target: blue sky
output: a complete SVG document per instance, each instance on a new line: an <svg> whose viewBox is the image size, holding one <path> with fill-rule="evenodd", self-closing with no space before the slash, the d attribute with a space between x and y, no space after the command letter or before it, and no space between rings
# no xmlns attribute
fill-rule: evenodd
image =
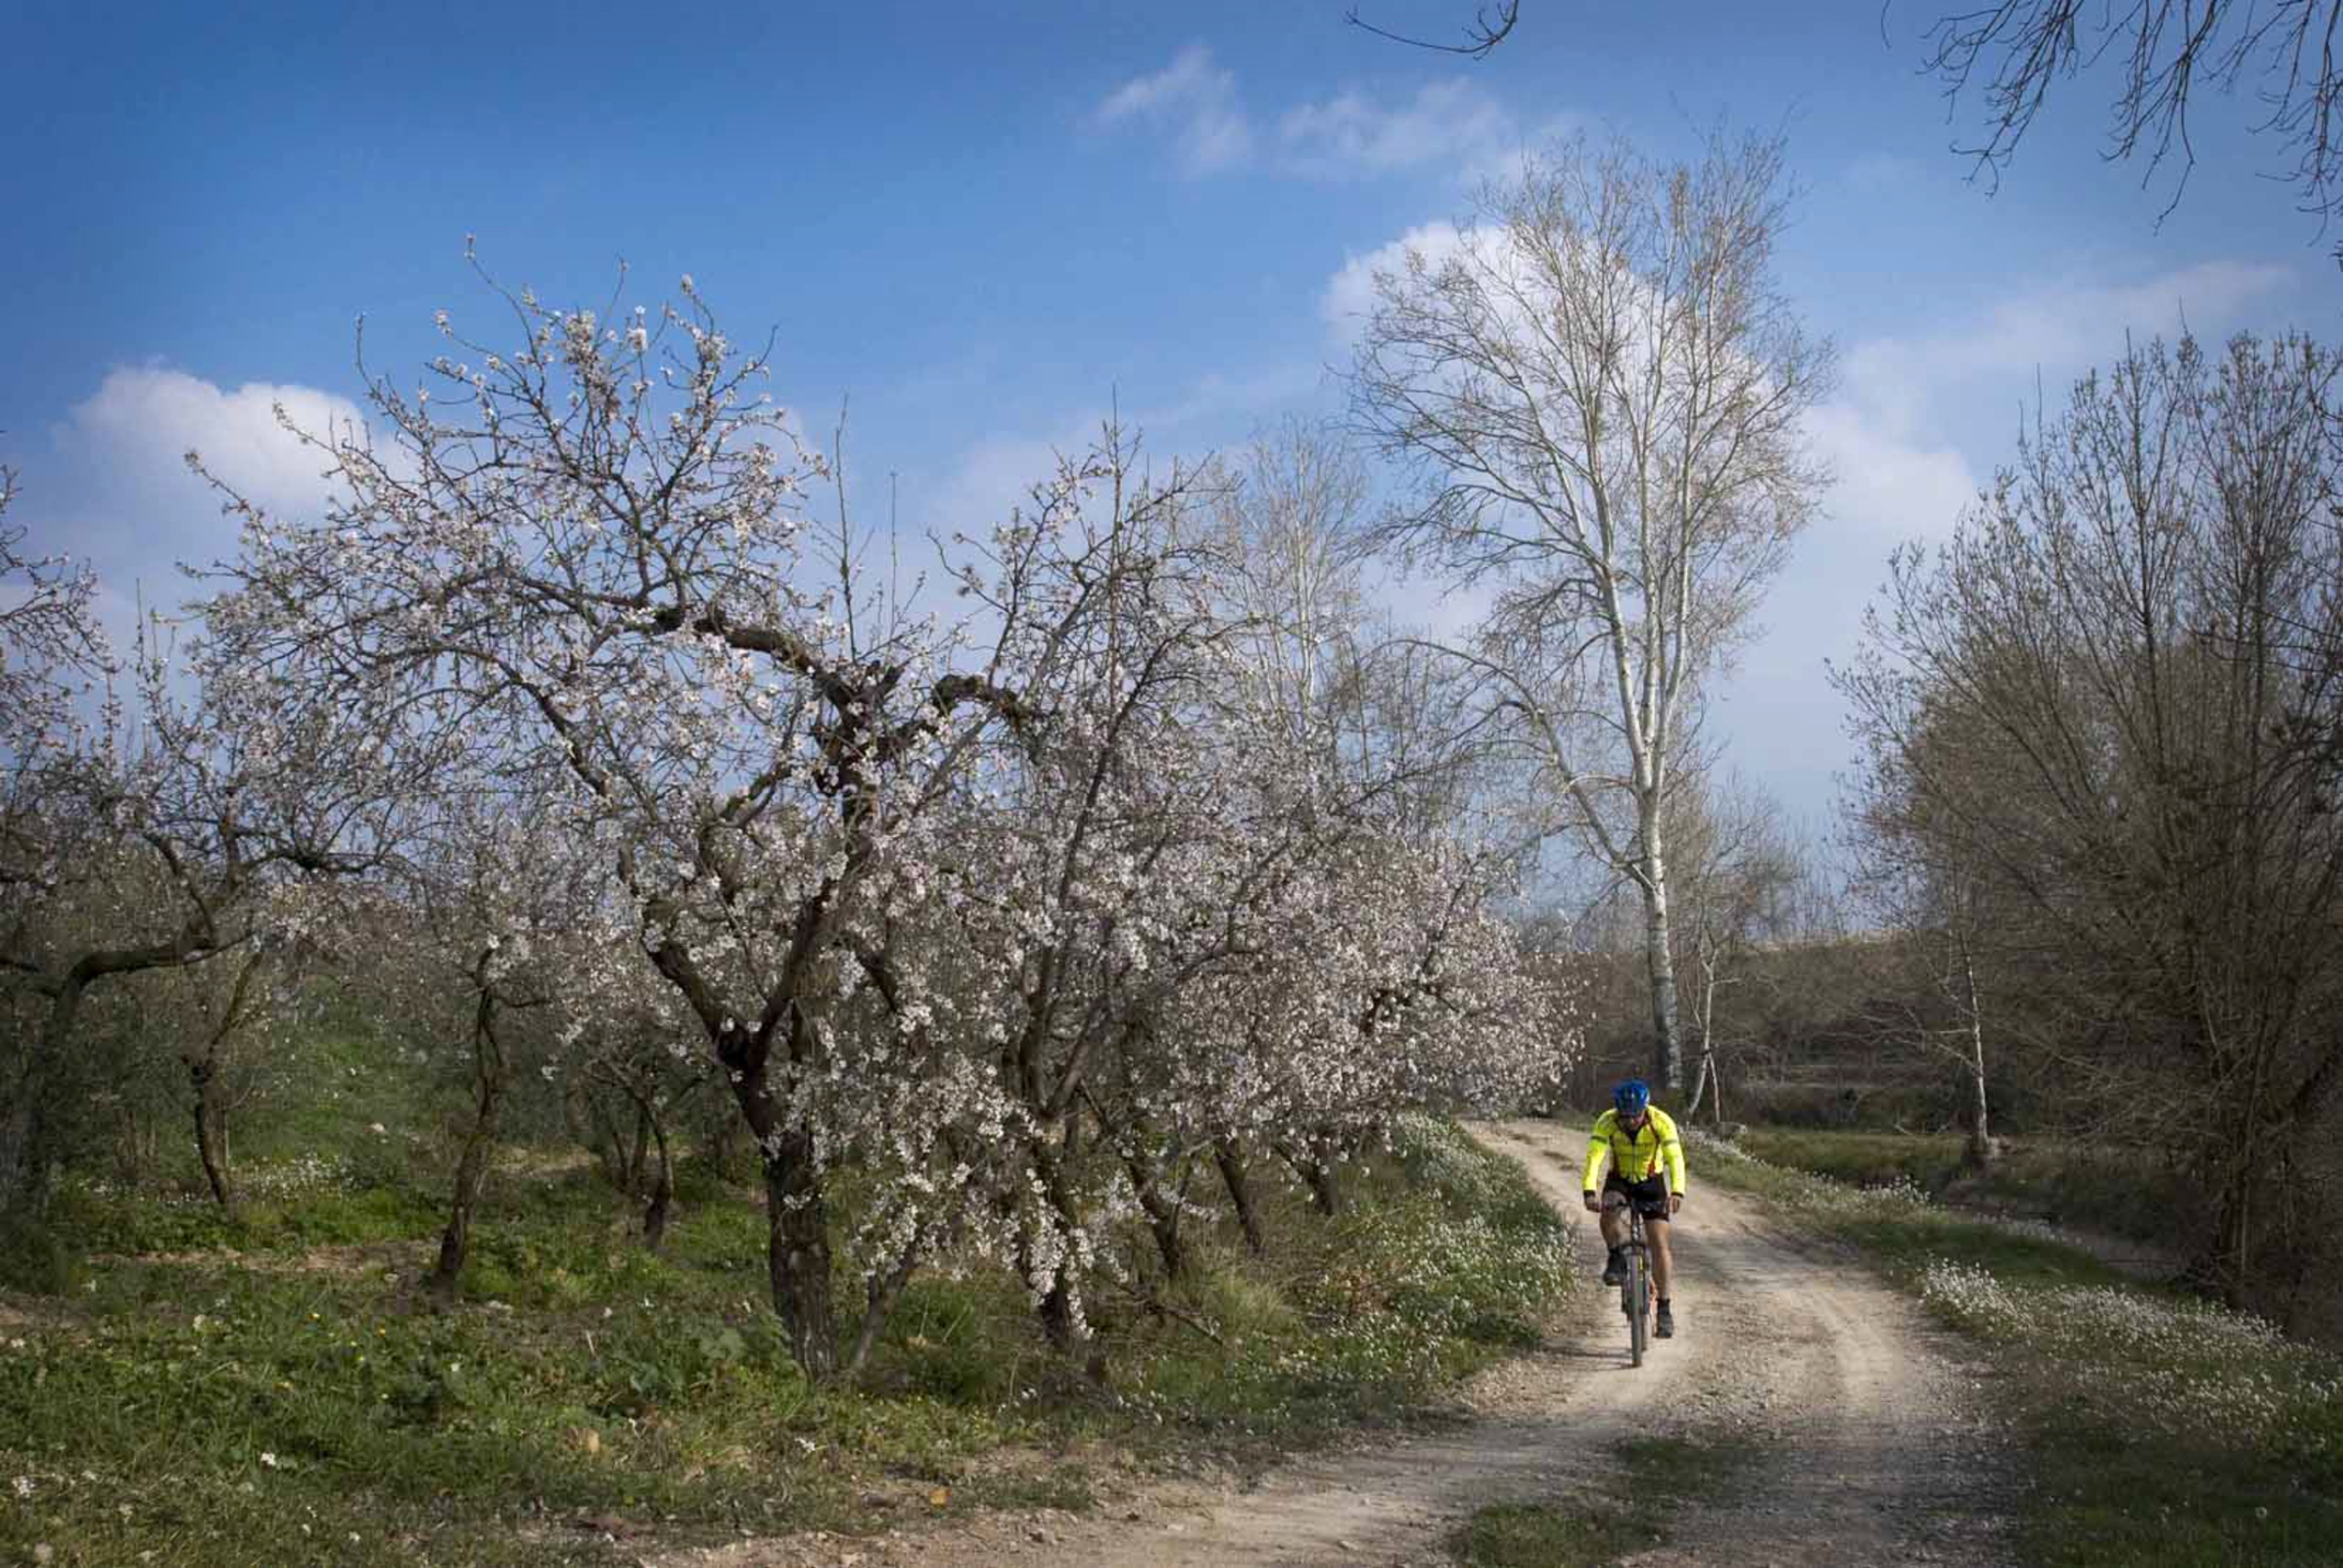
<svg viewBox="0 0 2343 1568"><path fill-rule="evenodd" d="M1825 517L1803 538L1717 720L1739 768L1800 813L1822 814L1847 751L1821 663L1850 650L1862 605L1898 539L1939 533L2009 451L2022 402L2121 351L2125 332L2329 330L2343 280L2285 187L2259 177L2280 155L2244 137L2252 101L2206 97L2186 200L2159 223L2171 186L2097 156L2109 84L2085 78L2052 104L1996 194L1968 181L1939 87L1917 70L1938 4L1580 7L1529 0L1516 34L1485 63L1398 47L1344 24L1345 1L647 7L18 4L8 25L12 103L0 127L0 459L19 469L33 546L94 558L116 604L175 599L171 561L222 554L231 534L179 457L190 445L264 499L298 505L317 485L268 418L275 399L313 422L357 396L351 327L363 313L371 364L403 371L435 351L434 308L488 324L493 303L461 261L467 232L498 277L560 302L602 305L624 258L637 302L658 302L688 270L736 336L774 330L780 389L822 441L848 397L857 509L873 518L895 474L905 528L979 528L1117 406L1159 455L1209 452L1283 414L1337 411L1345 306L1371 258L1415 228L1467 215L1473 181L1551 134L1579 126L1673 152L1716 120L1785 130L1804 196L1782 278L1813 329L1839 341L1843 383L1813 429L1842 475ZM1451 36L1471 13L1467 0L1360 0L1368 17L1397 31Z"/></svg>

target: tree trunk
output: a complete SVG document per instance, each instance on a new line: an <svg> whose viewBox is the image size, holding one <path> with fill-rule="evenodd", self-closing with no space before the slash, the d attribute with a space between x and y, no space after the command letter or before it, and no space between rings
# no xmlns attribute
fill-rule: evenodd
<svg viewBox="0 0 2343 1568"><path fill-rule="evenodd" d="M831 1262L825 1187L813 1140L805 1128L783 1125L770 1087L769 1064L753 1038L728 1030L715 1037L716 1058L725 1072L748 1131L759 1152L769 1220L768 1270L769 1293L796 1362L811 1381L828 1382L838 1374L840 1358L830 1273Z"/></svg>
<svg viewBox="0 0 2343 1568"><path fill-rule="evenodd" d="M1045 1139L1036 1142L1035 1166L1042 1174L1046 1199L1067 1234L1076 1233L1082 1217L1066 1176L1080 1155L1082 1124L1076 1115L1066 1116L1058 1148L1052 1149ZM1073 1277L1073 1260L1070 1253L1057 1263L1052 1284L1039 1303L1039 1314L1048 1342L1057 1351L1069 1352L1080 1348L1088 1337L1078 1311L1078 1282ZM1021 1260L1021 1268L1030 1282L1037 1270L1031 1256Z"/></svg>
<svg viewBox="0 0 2343 1568"><path fill-rule="evenodd" d="M1715 949L1705 941L1695 944L1701 978L1699 1026L1701 1050L1694 1089L1685 1112L1687 1121L1696 1114L1705 1095L1709 1091L1715 1074L1715 1057L1713 1046L1713 1001L1718 985ZM1712 1113L1713 1121L1723 1122L1721 1108ZM1721 1082L1714 1086L1721 1102Z"/></svg>
<svg viewBox="0 0 2343 1568"><path fill-rule="evenodd" d="M7 1110L0 1113L0 1215L36 1215L44 1205L45 1167L43 1102L47 1095L46 1075L31 1066L20 1075Z"/></svg>
<svg viewBox="0 0 2343 1568"><path fill-rule="evenodd" d="M1991 1138L1980 1005L1972 955L1964 932L1962 940L1962 960L1970 1038L1970 1053L1967 1064L1971 1102L1971 1126L1963 1157L1970 1166L1980 1171L1989 1167L1994 1159L1994 1146Z"/></svg>
<svg viewBox="0 0 2343 1568"><path fill-rule="evenodd" d="M773 1304L789 1338L793 1358L813 1381L828 1381L839 1371L839 1353L830 1274L831 1261L826 1205L812 1138L801 1130L788 1130L762 1141L770 1151L764 1158L763 1169L769 1213L769 1276Z"/></svg>
<svg viewBox="0 0 2343 1568"><path fill-rule="evenodd" d="M39 1217L46 1212L51 1164L46 1113L51 1093L50 1065L58 1060L76 1019L83 987L78 977L70 974L51 1004L49 1015L34 1043L6 1111L0 1113L0 1217Z"/></svg>
<svg viewBox="0 0 2343 1568"><path fill-rule="evenodd" d="M1685 1107L1684 1115L1688 1122L1696 1114L1710 1087L1713 1063L1713 1053L1704 1047L1699 1058L1693 1089Z"/></svg>
<svg viewBox="0 0 2343 1568"><path fill-rule="evenodd" d="M1077 1347L1079 1337L1073 1305L1072 1292L1062 1269L1042 1298L1037 1310L1047 1341L1054 1351L1069 1353Z"/></svg>
<svg viewBox="0 0 2343 1568"><path fill-rule="evenodd" d="M1186 1255L1180 1226L1182 1204L1163 1191L1159 1171L1149 1161L1133 1155L1125 1161L1169 1277L1177 1278L1186 1273Z"/></svg>
<svg viewBox="0 0 2343 1568"><path fill-rule="evenodd" d="M653 1187L647 1204L643 1224L644 1242L647 1248L654 1252L661 1248L665 1229L669 1219L673 1189L673 1172L670 1147L664 1125L653 1110L645 1107L656 1145L657 1162Z"/></svg>
<svg viewBox="0 0 2343 1568"><path fill-rule="evenodd" d="M438 1260L425 1286L434 1304L443 1308L454 1305L469 1249L470 1226L482 1191L495 1140L504 1082L504 1065L494 1027L494 996L483 989L475 1018L474 1053L476 1097L475 1120L459 1160L452 1198L449 1220L442 1233Z"/></svg>
<svg viewBox="0 0 2343 1568"><path fill-rule="evenodd" d="M615 1189L622 1193L629 1191L625 1178L624 1142L602 1096L589 1088L583 1097L589 1125L589 1145L604 1178Z"/></svg>
<svg viewBox="0 0 2343 1568"><path fill-rule="evenodd" d="M1306 1147L1287 1140L1275 1141L1273 1147L1296 1173L1301 1176L1311 1192L1314 1204L1321 1215L1331 1218L1340 1215L1343 1204L1339 1182L1324 1140L1314 1137Z"/></svg>
<svg viewBox="0 0 2343 1568"><path fill-rule="evenodd" d="M632 1140L626 1145L624 1190L631 1195L642 1193L646 1162L651 1144L651 1118L648 1108L640 1098L635 1098L636 1121Z"/></svg>
<svg viewBox="0 0 2343 1568"><path fill-rule="evenodd" d="M199 1156L215 1199L223 1213L231 1209L231 1202L224 1171L229 1158L226 1127L226 1106L220 1101L216 1080L220 1046L241 1023L252 993L252 982L267 959L266 948L255 948L239 970L220 1016L201 1052L183 1053L195 1095L194 1118Z"/></svg>
<svg viewBox="0 0 2343 1568"><path fill-rule="evenodd" d="M2253 1191L2261 1180L2250 1165L2232 1168L2226 1180L2220 1197L2216 1246L2213 1256L2201 1262L2192 1272L2231 1309L2243 1309L2247 1306L2245 1285L2250 1255Z"/></svg>
<svg viewBox="0 0 2343 1568"><path fill-rule="evenodd" d="M1266 1251L1265 1237L1242 1149L1233 1138L1223 1138L1216 1142L1215 1161L1235 1210L1249 1250L1257 1257Z"/></svg>
<svg viewBox="0 0 2343 1568"><path fill-rule="evenodd" d="M728 1116L717 1117L710 1113L711 1125L702 1146L702 1157L719 1182L733 1184L745 1179L751 1161L750 1148L744 1136L745 1128L738 1119Z"/></svg>
<svg viewBox="0 0 2343 1568"><path fill-rule="evenodd" d="M845 1369L850 1375L861 1372L879 1336L915 1270L920 1254L920 1245L914 1241L890 1268L873 1275L868 1287L864 1317Z"/></svg>
<svg viewBox="0 0 2343 1568"><path fill-rule="evenodd" d="M157 1154L157 1140L153 1127L126 1096L116 1113L116 1134L113 1151L115 1174L125 1187L139 1187L145 1184Z"/></svg>
<svg viewBox="0 0 2343 1568"><path fill-rule="evenodd" d="M193 1120L198 1155L216 1206L225 1214L233 1207L224 1171L224 1151L220 1148L219 1131L220 1116L214 1091L216 1064L208 1058L189 1056L186 1062L194 1094Z"/></svg>
<svg viewBox="0 0 2343 1568"><path fill-rule="evenodd" d="M1655 1034L1654 1077L1658 1085L1670 1089L1681 1088L1683 1078L1679 1031L1678 985L1672 951L1669 907L1664 864L1656 842L1656 824L1646 829L1652 845L1646 855L1642 886L1647 906L1647 956Z"/></svg>

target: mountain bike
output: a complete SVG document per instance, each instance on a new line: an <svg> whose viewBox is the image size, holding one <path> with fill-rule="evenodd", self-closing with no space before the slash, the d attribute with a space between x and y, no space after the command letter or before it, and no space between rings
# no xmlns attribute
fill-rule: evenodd
<svg viewBox="0 0 2343 1568"><path fill-rule="evenodd" d="M1606 1191L1603 1202L1605 1210L1624 1204L1629 1210L1629 1232L1622 1247L1626 1258L1626 1276L1620 1287L1621 1307L1628 1321L1632 1367L1642 1366L1649 1338L1652 1301L1649 1247L1642 1211L1622 1194Z"/></svg>

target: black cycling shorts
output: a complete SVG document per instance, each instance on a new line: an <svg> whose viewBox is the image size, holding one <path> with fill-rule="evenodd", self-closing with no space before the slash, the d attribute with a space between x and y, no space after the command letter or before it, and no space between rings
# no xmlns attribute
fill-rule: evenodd
<svg viewBox="0 0 2343 1568"><path fill-rule="evenodd" d="M1606 1180L1604 1190L1623 1193L1648 1221L1666 1222L1670 1219L1669 1194L1664 1174L1656 1173L1639 1182L1629 1182L1614 1171Z"/></svg>

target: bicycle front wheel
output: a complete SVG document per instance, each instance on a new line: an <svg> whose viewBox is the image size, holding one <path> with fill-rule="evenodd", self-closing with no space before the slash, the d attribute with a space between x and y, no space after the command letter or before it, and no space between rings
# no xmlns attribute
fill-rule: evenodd
<svg viewBox="0 0 2343 1568"><path fill-rule="evenodd" d="M1628 1277L1623 1288L1623 1299L1629 1322L1631 1366L1639 1368L1643 1364L1648 1342L1649 1304L1647 1257L1640 1247L1629 1251Z"/></svg>

